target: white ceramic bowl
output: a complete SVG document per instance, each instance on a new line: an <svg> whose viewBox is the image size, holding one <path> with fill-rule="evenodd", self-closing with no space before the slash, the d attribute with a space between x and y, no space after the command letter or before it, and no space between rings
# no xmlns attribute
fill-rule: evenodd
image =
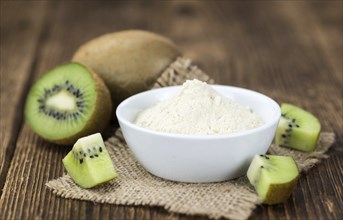
<svg viewBox="0 0 343 220"><path fill-rule="evenodd" d="M281 113L279 105L270 98L262 94L249 90L241 88L227 86L213 85L212 87L218 92L233 99L241 104L249 106L264 119L265 124L257 128L237 133L225 135L214 135L204 136L172 134L159 132L137 126L133 122L140 111L168 98L179 90L182 86L169 87L147 91L135 95L123 101L116 110L116 114L125 139L128 145L141 165L149 172L159 177L174 181L199 183L210 182L217 182L232 179L246 174L247 169L254 155L266 153L273 139Z"/></svg>

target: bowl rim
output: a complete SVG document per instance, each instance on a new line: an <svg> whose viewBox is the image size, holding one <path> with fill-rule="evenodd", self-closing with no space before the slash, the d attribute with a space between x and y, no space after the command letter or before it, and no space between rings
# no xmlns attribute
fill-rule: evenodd
<svg viewBox="0 0 343 220"><path fill-rule="evenodd" d="M168 137L172 138L187 139L211 140L214 139L223 139L239 137L248 135L268 128L273 126L274 124L278 122L281 116L281 110L279 104L274 100L268 96L256 91L248 89L241 87L222 85L216 84L208 84L212 87L217 88L231 89L239 91L243 91L257 95L262 97L270 102L272 106L272 109L276 110L274 118L270 121L265 123L258 127L243 131L228 134L206 135L201 135L183 134L163 132L152 130L147 128L141 127L128 120L121 115L125 105L135 98L151 93L155 93L159 91L166 90L181 88L183 85L172 86L157 88L141 92L131 96L122 101L116 108L116 115L119 122L124 124L129 127L136 130L154 135Z"/></svg>

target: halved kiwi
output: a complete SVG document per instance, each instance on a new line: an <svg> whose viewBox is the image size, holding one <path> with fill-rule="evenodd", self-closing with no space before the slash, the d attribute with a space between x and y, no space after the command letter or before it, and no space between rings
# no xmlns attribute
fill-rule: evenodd
<svg viewBox="0 0 343 220"><path fill-rule="evenodd" d="M111 159L104 144L102 137L100 133L96 133L85 137L80 138L74 145L72 149L63 160L63 164L71 178L73 179L75 183L84 188L90 188L116 178L117 174L114 167Z"/></svg>
<svg viewBox="0 0 343 220"><path fill-rule="evenodd" d="M247 176L250 182L255 188L257 193L261 199L263 204L275 204L283 202L288 199L292 192L296 184L299 174L299 172L296 164L292 157L287 156L269 155L256 155L253 159L251 163L247 172Z"/></svg>
<svg viewBox="0 0 343 220"><path fill-rule="evenodd" d="M282 115L276 132L275 139L276 144L298 150L305 151L313 151L315 150L321 127L319 120L313 115L311 113L291 104L283 103L281 106L281 111Z"/></svg>
<svg viewBox="0 0 343 220"><path fill-rule="evenodd" d="M77 63L71 63L59 66L49 71L36 81L30 90L26 101L24 113L27 122L33 131L45 139L51 142L64 145L73 144L79 138L97 132L101 132L105 127L109 121L112 108L110 94L107 88L103 82L94 72L82 65Z"/></svg>

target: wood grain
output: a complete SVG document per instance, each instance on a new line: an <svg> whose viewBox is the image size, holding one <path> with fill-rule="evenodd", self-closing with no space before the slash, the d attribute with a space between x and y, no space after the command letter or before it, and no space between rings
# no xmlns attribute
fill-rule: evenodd
<svg viewBox="0 0 343 220"><path fill-rule="evenodd" d="M337 139L330 152L330 158L301 177L292 197L284 204L272 206L258 206L250 219L340 219L343 214L342 188L343 182L343 139L343 109L342 96L343 92L342 51L342 1L323 2L291 1L273 2L269 1L257 2L213 1L158 1L136 2L132 1L100 2L91 1L79 2L11 2L1 3L1 129L0 180L4 185L0 201L0 219L170 219L208 219L201 216L188 216L169 213L159 207L133 206L118 206L81 201L64 199L54 195L45 187L45 182L63 175L62 159L70 149L45 142L34 134L23 121L22 113L23 103L30 84L47 70L57 65L68 62L75 50L83 43L92 38L105 33L124 29L137 28L153 31L169 37L179 46L186 56L191 58L220 84L239 86L256 90L269 95L279 102L290 102L308 109L318 116L325 131L332 131L336 133Z"/></svg>
<svg viewBox="0 0 343 220"><path fill-rule="evenodd" d="M44 23L45 11L46 4L42 3L33 5L31 4L12 3L6 2L1 4L1 68L1 85L0 90L1 94L0 109L0 139L1 143L0 156L0 187L2 189L15 148L16 140L18 136L20 127L22 124L23 105L30 81L31 74L36 60L36 52ZM15 17L12 17L12 13L20 11Z"/></svg>

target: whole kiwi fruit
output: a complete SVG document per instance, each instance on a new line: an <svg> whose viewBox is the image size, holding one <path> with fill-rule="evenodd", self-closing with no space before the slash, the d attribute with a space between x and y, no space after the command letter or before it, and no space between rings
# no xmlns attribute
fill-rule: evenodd
<svg viewBox="0 0 343 220"><path fill-rule="evenodd" d="M170 40L164 37L147 31L137 30L127 30L103 35L91 40L80 47L73 56L72 60L83 64L94 70L104 81L110 91L114 109L124 99L136 93L150 89L156 80L167 66L175 61L177 57L181 55L180 51L176 47Z"/></svg>

